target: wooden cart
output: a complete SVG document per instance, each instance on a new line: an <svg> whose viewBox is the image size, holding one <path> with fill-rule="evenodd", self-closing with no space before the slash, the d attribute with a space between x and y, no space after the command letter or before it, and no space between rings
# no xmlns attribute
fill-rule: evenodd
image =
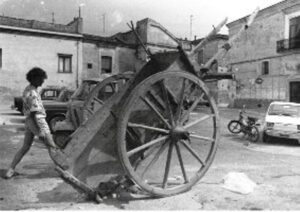
<svg viewBox="0 0 300 212"><path fill-rule="evenodd" d="M212 61L222 53L226 52L235 40L231 38L216 55L216 57L209 61L202 70L195 70L189 58L194 52L188 55L179 45L178 51L150 55L150 60L138 73L126 80L125 85L105 101L98 101L99 97L92 96L86 104L87 120L73 133L68 138L68 143L63 150L64 154L59 156L53 155L53 159L62 178L77 189L86 193L100 202L103 194L97 190L100 182L108 181L114 176L125 176L132 181L142 190L153 196L166 196L178 194L189 190L201 179L209 168L215 156L219 140L219 114L215 101L210 95L205 82L209 80L228 79L232 78L232 74L211 74L209 68ZM202 48L211 35L215 34L226 22L225 20L213 30L209 35L197 48ZM258 10L253 13L240 33L249 27ZM96 109L90 108L94 100L102 105Z"/></svg>

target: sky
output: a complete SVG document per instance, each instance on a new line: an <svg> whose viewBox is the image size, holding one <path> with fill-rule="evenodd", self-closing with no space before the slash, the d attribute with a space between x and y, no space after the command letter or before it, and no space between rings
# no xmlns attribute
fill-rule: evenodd
<svg viewBox="0 0 300 212"><path fill-rule="evenodd" d="M150 18L156 21L162 25L177 37L192 39L196 36L199 38L208 34L212 28L220 22L226 17L228 17L228 23L250 14L258 7L262 9L282 1L283 0L0 0L0 14L2 15L26 19L33 19L43 21L50 22L54 19L55 23L66 24L71 21L78 15L80 9L84 24L84 31L86 33L104 36L109 36L119 32L125 32L129 30L127 24L131 21L136 22L145 18ZM227 34L227 30L225 26L220 33Z"/></svg>

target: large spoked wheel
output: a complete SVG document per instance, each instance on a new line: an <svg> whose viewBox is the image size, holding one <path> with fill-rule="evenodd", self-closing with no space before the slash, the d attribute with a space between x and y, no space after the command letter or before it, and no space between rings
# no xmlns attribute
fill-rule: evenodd
<svg viewBox="0 0 300 212"><path fill-rule="evenodd" d="M116 93L124 86L126 82L132 78L133 78L133 73L129 72L131 73L124 73L111 76L100 82L97 85L88 96L87 99L84 104L83 109L83 116L84 120L86 120L95 113L98 109L102 107L105 101L109 99L112 95Z"/></svg>
<svg viewBox="0 0 300 212"><path fill-rule="evenodd" d="M233 120L229 122L227 126L228 130L232 133L235 134L239 134L241 132L242 128L241 124L240 122L236 120Z"/></svg>
<svg viewBox="0 0 300 212"><path fill-rule="evenodd" d="M168 72L164 71L151 76L136 86L129 95L119 117L117 138L119 157L122 164L129 177L145 191L155 196L167 196L176 194L187 191L201 179L208 169L212 162L216 153L219 136L219 117L216 105L210 96L204 83L195 76L189 73L181 71L176 71ZM208 102L208 106L199 107L199 104L204 98Z"/></svg>

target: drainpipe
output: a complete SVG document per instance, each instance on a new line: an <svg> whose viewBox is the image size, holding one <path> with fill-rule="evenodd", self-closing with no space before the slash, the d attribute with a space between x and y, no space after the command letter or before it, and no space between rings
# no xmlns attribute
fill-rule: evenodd
<svg viewBox="0 0 300 212"><path fill-rule="evenodd" d="M76 47L77 45L76 52L77 50L76 57L77 57L76 60L76 88L80 87L79 86L79 41L76 41Z"/></svg>

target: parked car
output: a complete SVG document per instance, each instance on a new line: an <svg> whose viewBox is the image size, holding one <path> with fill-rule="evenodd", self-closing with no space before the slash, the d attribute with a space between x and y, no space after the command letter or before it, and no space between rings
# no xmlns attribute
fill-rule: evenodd
<svg viewBox="0 0 300 212"><path fill-rule="evenodd" d="M41 90L41 96L46 113L46 120L49 125L51 132L53 132L53 128L56 122L64 120L65 118L68 106L68 102L74 92L73 90L68 89L64 87L46 87ZM22 113L23 113L23 102L22 97L15 97L14 101L14 105L12 106Z"/></svg>
<svg viewBox="0 0 300 212"><path fill-rule="evenodd" d="M56 123L56 122L61 121L65 119L68 107L68 102L74 92L74 91L68 89L64 89L60 91L60 95L56 98L51 100L43 100L43 105L45 109L46 113L46 120L49 125L51 132L53 132L54 127Z"/></svg>
<svg viewBox="0 0 300 212"><path fill-rule="evenodd" d="M64 87L52 86L48 86L44 88L42 88L42 90L40 92L41 99L44 100L50 100L57 99L62 90L66 90L66 88ZM23 114L23 101L21 96L17 96L19 97L14 97L14 101L12 106L10 107L13 109L15 109Z"/></svg>
<svg viewBox="0 0 300 212"><path fill-rule="evenodd" d="M271 103L267 111L265 118L265 123L263 131L263 141L268 142L271 137L275 137L289 139L296 139L300 144L300 104L298 103L286 102L282 102L276 101Z"/></svg>

